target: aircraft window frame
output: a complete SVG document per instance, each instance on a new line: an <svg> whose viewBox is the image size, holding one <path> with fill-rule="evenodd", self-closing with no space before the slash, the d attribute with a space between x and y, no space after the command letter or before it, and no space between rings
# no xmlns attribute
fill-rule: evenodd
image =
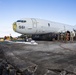
<svg viewBox="0 0 76 75"><path fill-rule="evenodd" d="M49 28L50 27L50 23L48 23Z"/></svg>

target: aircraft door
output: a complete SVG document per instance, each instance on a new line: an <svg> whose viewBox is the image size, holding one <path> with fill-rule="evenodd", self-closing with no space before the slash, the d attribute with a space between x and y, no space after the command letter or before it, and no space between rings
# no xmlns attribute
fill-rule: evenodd
<svg viewBox="0 0 76 75"><path fill-rule="evenodd" d="M37 27L37 23L36 19L32 18L31 19L33 24L33 28L36 28Z"/></svg>

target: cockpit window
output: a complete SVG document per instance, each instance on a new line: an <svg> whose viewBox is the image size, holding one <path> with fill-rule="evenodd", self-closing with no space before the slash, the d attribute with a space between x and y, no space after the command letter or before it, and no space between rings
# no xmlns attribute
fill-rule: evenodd
<svg viewBox="0 0 76 75"><path fill-rule="evenodd" d="M20 22L25 23L27 21L25 20L17 20L17 22Z"/></svg>

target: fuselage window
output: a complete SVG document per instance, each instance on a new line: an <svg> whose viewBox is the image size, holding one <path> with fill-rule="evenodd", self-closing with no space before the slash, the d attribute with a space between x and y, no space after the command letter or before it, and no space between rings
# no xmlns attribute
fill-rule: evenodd
<svg viewBox="0 0 76 75"><path fill-rule="evenodd" d="M50 23L48 23L48 26L50 26Z"/></svg>

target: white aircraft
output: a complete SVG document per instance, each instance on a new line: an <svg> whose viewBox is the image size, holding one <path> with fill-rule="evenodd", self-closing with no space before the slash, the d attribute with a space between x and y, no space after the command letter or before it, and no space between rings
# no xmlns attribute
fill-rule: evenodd
<svg viewBox="0 0 76 75"><path fill-rule="evenodd" d="M59 33L68 31L70 32L73 32L75 36L75 32L73 31L76 31L76 26L69 25L56 22L45 20L34 18L23 18L25 19L17 20L17 21L13 23L13 29L14 31L22 34L26 34L37 35L47 34L52 33L58 33L61 32Z"/></svg>

